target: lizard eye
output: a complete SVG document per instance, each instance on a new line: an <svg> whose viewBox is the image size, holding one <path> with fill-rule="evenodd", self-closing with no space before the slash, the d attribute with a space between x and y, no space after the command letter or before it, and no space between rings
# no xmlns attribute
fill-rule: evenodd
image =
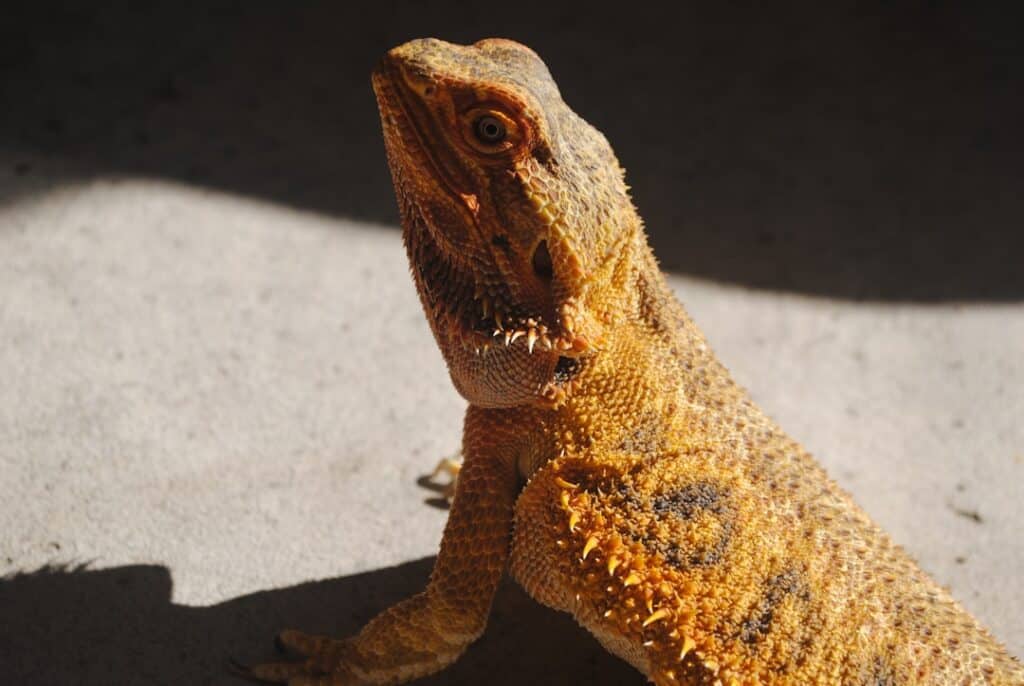
<svg viewBox="0 0 1024 686"><path fill-rule="evenodd" d="M515 150L521 145L525 132L519 122L497 107L477 107L460 116L462 123L460 127L465 142L477 152L488 157L497 157Z"/></svg>
<svg viewBox="0 0 1024 686"><path fill-rule="evenodd" d="M507 133L504 123L494 116L487 115L477 118L473 126L474 133L479 141L486 145L494 145L500 143L505 140Z"/></svg>

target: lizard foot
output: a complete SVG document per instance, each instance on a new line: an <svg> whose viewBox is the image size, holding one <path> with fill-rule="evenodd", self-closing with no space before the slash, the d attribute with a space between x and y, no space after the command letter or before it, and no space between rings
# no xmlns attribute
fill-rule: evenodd
<svg viewBox="0 0 1024 686"><path fill-rule="evenodd" d="M450 502L453 499L459 474L463 465L457 460L461 455L454 456L441 459L430 476L430 480L436 479L442 473L446 474L450 477L450 481L444 487L442 494L444 498Z"/></svg>
<svg viewBox="0 0 1024 686"><path fill-rule="evenodd" d="M343 653L347 642L327 637L310 635L294 630L285 630L276 638L277 647L293 651L306 658L305 660L264 663L248 667L232 660L232 671L238 675L256 681L293 686L357 686L363 683L345 666Z"/></svg>

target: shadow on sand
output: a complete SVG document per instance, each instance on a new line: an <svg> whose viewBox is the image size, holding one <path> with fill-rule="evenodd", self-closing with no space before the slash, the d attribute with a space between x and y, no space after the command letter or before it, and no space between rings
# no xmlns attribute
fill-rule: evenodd
<svg viewBox="0 0 1024 686"><path fill-rule="evenodd" d="M172 579L166 566L128 566L97 571L83 568L45 569L0 580L0 653L4 683L40 686L116 686L189 684L240 686L247 683L228 674L228 656L247 662L278 659L271 644L276 631L288 627L340 636L352 634L381 609L423 588L434 560L426 558L390 568L243 596L209 607L189 607L171 603ZM518 586L507 579L497 596L487 632L453 667L419 684L559 685L581 683L605 686L642 683L642 677L628 665L609 655L566 614L554 612L533 602Z"/></svg>

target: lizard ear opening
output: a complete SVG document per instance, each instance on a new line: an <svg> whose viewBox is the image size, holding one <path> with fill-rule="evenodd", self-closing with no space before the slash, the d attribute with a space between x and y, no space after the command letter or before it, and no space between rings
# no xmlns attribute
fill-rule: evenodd
<svg viewBox="0 0 1024 686"><path fill-rule="evenodd" d="M550 280L553 275L553 265L550 253L548 249L546 240L541 240L535 249L532 259L532 266L535 274L545 280Z"/></svg>

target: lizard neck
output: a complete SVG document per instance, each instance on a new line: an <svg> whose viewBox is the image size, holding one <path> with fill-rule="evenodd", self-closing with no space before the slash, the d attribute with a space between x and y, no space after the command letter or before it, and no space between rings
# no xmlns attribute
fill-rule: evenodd
<svg viewBox="0 0 1024 686"><path fill-rule="evenodd" d="M526 477L550 459L563 455L615 460L622 455L663 454L667 451L687 451L686 441L696 444L722 432L708 425L724 414L709 411L733 408L726 416L746 415L753 406L712 353L703 336L672 293L641 231L623 254L626 270L615 318L607 330L600 351L582 361L565 402L554 410L531 410L543 442L527 452L520 463L520 470Z"/></svg>
<svg viewBox="0 0 1024 686"><path fill-rule="evenodd" d="M608 378L607 383L634 384L663 396L679 396L688 402L708 406L719 406L746 396L734 392L736 388L728 373L715 356L703 334L690 317L670 287L641 230L630 249L630 276L626 283L622 312L614 326L609 327L609 344L600 367L607 368L614 378ZM627 381L622 375L622 371L635 370Z"/></svg>

